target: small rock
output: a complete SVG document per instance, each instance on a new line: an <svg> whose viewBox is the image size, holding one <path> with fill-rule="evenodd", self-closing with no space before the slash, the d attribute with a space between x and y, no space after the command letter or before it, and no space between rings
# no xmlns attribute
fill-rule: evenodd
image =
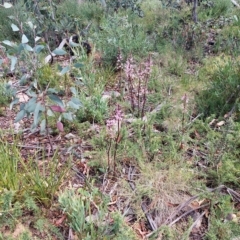
<svg viewBox="0 0 240 240"><path fill-rule="evenodd" d="M65 138L69 140L72 139L76 138L76 136L74 134L70 133L69 133L65 135Z"/></svg>
<svg viewBox="0 0 240 240"><path fill-rule="evenodd" d="M213 119L209 124L211 127L216 121L216 119Z"/></svg>
<svg viewBox="0 0 240 240"><path fill-rule="evenodd" d="M106 100L105 101L112 98L112 97L117 98L121 96L121 94L119 92L115 91L107 91L103 93L102 100Z"/></svg>
<svg viewBox="0 0 240 240"><path fill-rule="evenodd" d="M226 220L231 221L237 222L238 220L236 214L232 214L230 213L226 216Z"/></svg>
<svg viewBox="0 0 240 240"><path fill-rule="evenodd" d="M216 126L219 127L224 125L225 123L225 121L221 121L217 123Z"/></svg>

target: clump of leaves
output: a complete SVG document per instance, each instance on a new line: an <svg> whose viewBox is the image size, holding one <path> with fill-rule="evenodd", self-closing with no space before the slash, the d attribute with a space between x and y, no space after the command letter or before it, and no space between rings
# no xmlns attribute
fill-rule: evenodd
<svg viewBox="0 0 240 240"><path fill-rule="evenodd" d="M67 190L60 194L59 199L60 206L65 214L68 216L68 223L71 228L75 231L80 239L86 240L103 238L110 239L123 239L127 237L129 239L135 240L137 239L130 227L127 226L124 222L124 220L120 213L116 212L112 213L111 215L107 214L107 201L106 197L101 194L97 188L85 189L81 188L76 191L72 189Z"/></svg>
<svg viewBox="0 0 240 240"><path fill-rule="evenodd" d="M90 191L81 188L76 192L72 189L67 190L60 194L59 199L60 206L63 211L68 217L70 227L78 234L81 239L95 239L98 237L103 236L106 227L103 222L105 207L105 203L97 189L90 190Z"/></svg>

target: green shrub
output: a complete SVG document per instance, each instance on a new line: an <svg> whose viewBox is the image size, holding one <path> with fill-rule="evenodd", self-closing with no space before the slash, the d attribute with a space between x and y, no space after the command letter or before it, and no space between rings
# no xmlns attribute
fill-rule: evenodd
<svg viewBox="0 0 240 240"><path fill-rule="evenodd" d="M209 4L205 3L201 4L198 10L199 16L199 20L202 20L212 18L218 18L227 15L232 9L232 5L231 1L219 0L214 0L208 3Z"/></svg>
<svg viewBox="0 0 240 240"><path fill-rule="evenodd" d="M102 236L104 228L103 220L104 214L103 216L103 211L105 207L100 194L96 189L92 192L88 192L88 191L84 189L79 189L77 193L72 189L71 189L64 192L59 196L59 200L60 206L67 215L68 217L70 227L79 235L80 239L97 239L97 235L98 237ZM95 215L93 209L97 206L92 204L96 202L99 202Z"/></svg>
<svg viewBox="0 0 240 240"><path fill-rule="evenodd" d="M10 86L10 85L5 82L0 82L0 107L5 105L11 102L11 99L13 95L13 91Z"/></svg>
<svg viewBox="0 0 240 240"><path fill-rule="evenodd" d="M38 83L41 90L45 90L46 87L54 88L58 90L60 90L62 84L62 89L64 85L63 77L61 77L58 73L57 75L57 70L52 67L48 65L44 65L36 70L36 78L38 79Z"/></svg>
<svg viewBox="0 0 240 240"><path fill-rule="evenodd" d="M226 240L237 239L240 235L240 233L239 224L233 220L227 220L227 215L229 214L233 214L233 204L232 204L230 196L225 196L217 195L213 197L217 200L217 204L212 206L211 213L211 223L208 231L204 239L209 240Z"/></svg>
<svg viewBox="0 0 240 240"><path fill-rule="evenodd" d="M216 58L206 62L208 65L205 66L200 73L200 78L205 80L206 88L202 91L200 91L196 98L197 106L200 112L203 112L204 116L206 117L214 113L217 116L222 116L231 110L239 100L239 95L240 87L239 89L240 82L240 78L239 74L240 68L240 64L232 60L226 56L221 61L221 57ZM239 110L236 108L237 112Z"/></svg>
<svg viewBox="0 0 240 240"><path fill-rule="evenodd" d="M80 96L80 100L83 106L77 111L76 115L79 122L83 122L87 121L97 123L101 123L106 119L108 111L108 104L106 100L102 99L102 98L101 94L94 95L93 93L93 95L88 97L84 96L85 95Z"/></svg>
<svg viewBox="0 0 240 240"><path fill-rule="evenodd" d="M240 43L239 21L234 20L235 23L237 22L237 23L230 26L225 26L220 33L216 38L216 42L214 45L214 53L220 53L225 52L223 53L229 54L233 56L237 56L240 54L239 41Z"/></svg>
<svg viewBox="0 0 240 240"><path fill-rule="evenodd" d="M12 30L11 27L11 22L9 18L7 17L13 14L13 10L12 8L8 9L1 7L0 8L0 41L2 41L7 39L11 40L15 39L16 35Z"/></svg>
<svg viewBox="0 0 240 240"><path fill-rule="evenodd" d="M100 21L104 13L104 9L101 6L100 1L95 2L85 1L81 2L83 3L77 3L80 2L76 0L72 0L68 1L68 0L62 2L57 9L57 15L60 21L59 22L59 27L62 26L63 30L66 25L72 24L70 25L72 25L69 29L69 25L66 29L69 31L68 32L76 31L80 31L84 28L91 22L98 24L99 24Z"/></svg>
<svg viewBox="0 0 240 240"><path fill-rule="evenodd" d="M80 188L77 192L72 189L67 190L60 194L59 199L60 206L68 218L68 223L71 228L75 231L79 238L84 240L111 239L122 240L126 239L135 240L137 239L131 228L125 223L123 218L121 214L117 212L114 212L110 214L106 214L107 208L107 199L100 193L98 189L94 188L88 191L87 189Z"/></svg>
<svg viewBox="0 0 240 240"><path fill-rule="evenodd" d="M120 14L115 14L112 16L108 16L104 18L101 24L101 31L95 33L93 37L94 37L98 49L100 49L103 54L102 58L106 65L111 65L115 66L119 49L121 50L124 60L131 52L134 56L143 57L151 47L146 37L143 27L139 24L131 22L129 16L123 16Z"/></svg>

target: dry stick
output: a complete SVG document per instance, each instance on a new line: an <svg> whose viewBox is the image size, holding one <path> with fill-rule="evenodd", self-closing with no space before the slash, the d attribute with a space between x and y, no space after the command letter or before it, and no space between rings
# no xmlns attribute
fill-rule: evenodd
<svg viewBox="0 0 240 240"><path fill-rule="evenodd" d="M157 227L157 225L154 221L150 213L148 213L148 210L146 204L143 202L142 201L141 207L151 227L153 231L156 231ZM128 181L130 186L133 191L135 190L135 186L132 181L132 176L135 172L136 170L134 167L132 171L130 166L128 174Z"/></svg>
<svg viewBox="0 0 240 240"><path fill-rule="evenodd" d="M17 147L28 149L40 149L44 150L46 148L43 147L35 146L21 145L17 145Z"/></svg>
<svg viewBox="0 0 240 240"><path fill-rule="evenodd" d="M182 204L178 206L176 210L172 215L168 217L164 224L168 225L168 222L172 220L183 208L187 206L193 201L198 198L198 195L192 197Z"/></svg>
<svg viewBox="0 0 240 240"><path fill-rule="evenodd" d="M233 190L234 189L227 188L227 191L232 198L235 198L239 203L240 201L240 194Z"/></svg>
<svg viewBox="0 0 240 240"><path fill-rule="evenodd" d="M238 8L240 8L240 6L235 0L231 0L231 1L233 4L234 5Z"/></svg>
<svg viewBox="0 0 240 240"><path fill-rule="evenodd" d="M164 224L168 225L169 221L171 221L183 208L187 206L193 201L199 197L199 195L195 195L197 196L194 196L190 198L184 203L179 206L173 214L169 217L168 218L165 222ZM209 192L213 192L217 190L219 190L225 187L224 185L220 185L220 186L213 189L210 189Z"/></svg>
<svg viewBox="0 0 240 240"><path fill-rule="evenodd" d="M187 215L194 211L202 208L209 205L210 204L205 204L197 208L193 209L192 209L189 211L183 214L171 223L168 226L170 227L177 222L182 218ZM205 214L205 210L195 221L191 226L189 229L189 230L191 229L192 231L192 229L196 224L199 219ZM156 230L152 232L145 236L148 238L150 237L155 233L156 233L158 229L156 229Z"/></svg>
<svg viewBox="0 0 240 240"><path fill-rule="evenodd" d="M146 203L142 202L141 207L146 217L147 218L150 225L152 229L152 230L156 231L158 229L157 225L154 221L150 213L148 213L148 209L147 208Z"/></svg>
<svg viewBox="0 0 240 240"><path fill-rule="evenodd" d="M128 181L130 186L133 191L135 190L135 185L132 179L132 177L135 173L136 172L136 168L135 167L131 167L130 165L128 175Z"/></svg>
<svg viewBox="0 0 240 240"><path fill-rule="evenodd" d="M193 228L204 215L205 213L205 211L203 211L199 216L193 223L188 230L189 234L191 232Z"/></svg>
<svg viewBox="0 0 240 240"><path fill-rule="evenodd" d="M177 208L175 213L174 213L165 221L164 225L172 226L172 225L178 221L183 217L193 211L204 207L209 204L207 204L203 205L198 208L192 210L186 213L185 213L172 222L171 223L167 223L171 220L169 219L173 219L183 208L187 206L193 201L199 197L199 195L196 195L187 200L186 202L182 204ZM220 190L226 186L223 185L221 185L213 189L210 189L209 192L213 192L217 190ZM156 233L158 229L156 229L156 230L148 234L147 237L149 237ZM203 216L204 214L206 212L203 212ZM196 222L198 219L195 221ZM194 225L193 226L194 228Z"/></svg>
<svg viewBox="0 0 240 240"><path fill-rule="evenodd" d="M203 208L209 205L209 203L205 204L196 208L190 210L186 212L180 216L172 222L167 225L170 226L171 226L177 222L182 218L186 216L192 212L199 209Z"/></svg>
<svg viewBox="0 0 240 240"><path fill-rule="evenodd" d="M204 114L201 113L199 114L188 123L187 126L191 124L195 121L201 116Z"/></svg>

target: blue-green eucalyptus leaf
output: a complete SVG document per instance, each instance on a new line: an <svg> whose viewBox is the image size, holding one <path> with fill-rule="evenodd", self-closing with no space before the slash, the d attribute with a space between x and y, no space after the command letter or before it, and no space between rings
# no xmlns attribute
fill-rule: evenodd
<svg viewBox="0 0 240 240"><path fill-rule="evenodd" d="M26 84L27 80L27 74L24 74L19 81L19 85L21 86Z"/></svg>
<svg viewBox="0 0 240 240"><path fill-rule="evenodd" d="M75 63L73 66L76 68L80 68L84 66L82 63Z"/></svg>
<svg viewBox="0 0 240 240"><path fill-rule="evenodd" d="M21 30L14 24L11 24L11 26L12 30L17 32L17 31Z"/></svg>
<svg viewBox="0 0 240 240"><path fill-rule="evenodd" d="M41 102L38 102L36 105L34 112L34 124L36 127L39 121L41 112L45 109L44 108L41 104Z"/></svg>
<svg viewBox="0 0 240 240"><path fill-rule="evenodd" d="M24 49L30 52L33 52L34 51L32 47L30 45L26 44L22 45L24 46Z"/></svg>
<svg viewBox="0 0 240 240"><path fill-rule="evenodd" d="M67 67L64 67L60 73L62 75L66 74L70 69L70 66L65 66Z"/></svg>
<svg viewBox="0 0 240 240"><path fill-rule="evenodd" d="M28 89L26 93L28 96L33 97L37 97L37 94L33 91L30 89Z"/></svg>
<svg viewBox="0 0 240 240"><path fill-rule="evenodd" d="M34 26L32 22L30 21L27 22L27 23L32 30L34 29Z"/></svg>
<svg viewBox="0 0 240 240"><path fill-rule="evenodd" d="M80 107L81 106L77 105L71 101L69 101L68 104L68 106L74 109L79 109Z"/></svg>
<svg viewBox="0 0 240 240"><path fill-rule="evenodd" d="M6 40L2 41L3 44L13 47L14 44L15 46L15 44L8 40Z"/></svg>
<svg viewBox="0 0 240 240"><path fill-rule="evenodd" d="M29 42L29 41L25 34L22 35L22 39L21 43L24 43L22 44L27 43Z"/></svg>
<svg viewBox="0 0 240 240"><path fill-rule="evenodd" d="M73 95L77 95L78 93L75 87L70 87L70 89L73 94Z"/></svg>
<svg viewBox="0 0 240 240"><path fill-rule="evenodd" d="M23 43L22 43L18 45L17 48L18 53L19 53L25 49L25 47Z"/></svg>
<svg viewBox="0 0 240 240"><path fill-rule="evenodd" d="M61 106L64 107L64 105L62 101L58 96L53 94L50 94L48 95L51 100Z"/></svg>
<svg viewBox="0 0 240 240"><path fill-rule="evenodd" d="M62 114L63 118L69 121L73 121L73 117L72 113L68 112L69 113L64 113Z"/></svg>
<svg viewBox="0 0 240 240"><path fill-rule="evenodd" d="M39 54L45 47L43 46L45 45L36 45L34 48L35 53Z"/></svg>
<svg viewBox="0 0 240 240"><path fill-rule="evenodd" d="M10 104L10 110L12 110L13 106L18 103L19 103L19 98L15 98Z"/></svg>
<svg viewBox="0 0 240 240"><path fill-rule="evenodd" d="M47 90L47 94L57 94L58 92L56 89L52 88L48 88Z"/></svg>
<svg viewBox="0 0 240 240"><path fill-rule="evenodd" d="M17 62L17 57L13 56L9 56L9 57L11 60L11 65L10 69L12 72L15 68L15 66Z"/></svg>
<svg viewBox="0 0 240 240"><path fill-rule="evenodd" d="M24 109L19 112L18 113L16 116L15 120L13 121L16 123L23 119L25 117L26 113L26 112Z"/></svg>
<svg viewBox="0 0 240 240"><path fill-rule="evenodd" d="M35 42L39 41L41 38L42 37L36 36L35 38Z"/></svg>
<svg viewBox="0 0 240 240"><path fill-rule="evenodd" d="M26 104L24 103L20 103L20 111L24 109Z"/></svg>
<svg viewBox="0 0 240 240"><path fill-rule="evenodd" d="M82 106L82 104L80 100L78 99L80 98L72 97L71 100L74 104L81 106Z"/></svg>
<svg viewBox="0 0 240 240"><path fill-rule="evenodd" d="M75 47L80 46L80 45L72 41L69 42L69 43L71 47Z"/></svg>
<svg viewBox="0 0 240 240"><path fill-rule="evenodd" d="M30 99L27 103L25 107L25 110L30 113L34 112L37 104L37 98L34 97Z"/></svg>
<svg viewBox="0 0 240 240"><path fill-rule="evenodd" d="M40 124L40 133L42 134L46 132L46 119L43 119Z"/></svg>
<svg viewBox="0 0 240 240"><path fill-rule="evenodd" d="M66 51L62 50L64 49L56 48L53 52L54 54L59 55L65 55L66 53Z"/></svg>
<svg viewBox="0 0 240 240"><path fill-rule="evenodd" d="M47 116L50 116L51 117L55 116L53 111L50 109L48 109L47 112Z"/></svg>
<svg viewBox="0 0 240 240"><path fill-rule="evenodd" d="M60 71L62 71L63 67L62 66L58 64L57 66L57 70Z"/></svg>

